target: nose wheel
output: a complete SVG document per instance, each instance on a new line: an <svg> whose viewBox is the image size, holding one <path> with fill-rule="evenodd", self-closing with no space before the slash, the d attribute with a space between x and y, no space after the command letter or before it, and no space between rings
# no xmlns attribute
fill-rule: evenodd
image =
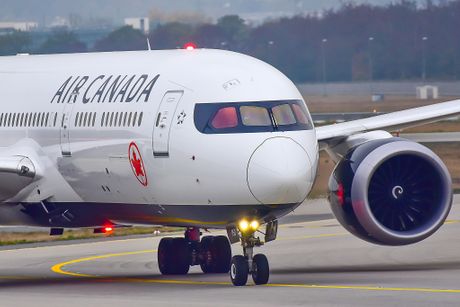
<svg viewBox="0 0 460 307"><path fill-rule="evenodd" d="M250 229L245 231L240 227L241 236L238 235L236 229L228 229L229 236L232 243L234 243L240 240L243 247L243 255L236 255L232 257L230 269L230 278L234 286L243 286L247 283L249 274L251 274L253 280L256 285L263 285L268 283L269 279L269 265L267 257L263 254L257 254L253 257L253 249L264 244L260 239L254 236L255 229ZM277 222L274 221L267 224L267 230L265 236L265 240L266 242L274 240L276 238L277 226Z"/></svg>
<svg viewBox="0 0 460 307"><path fill-rule="evenodd" d="M260 285L267 284L269 279L269 266L267 257L263 254L258 254L253 257L252 263L252 268L249 267L249 263L248 259L241 255L237 255L232 257L230 272L230 277L233 285L238 286L242 286L246 285L248 278L249 273L251 273L253 280L256 285Z"/></svg>

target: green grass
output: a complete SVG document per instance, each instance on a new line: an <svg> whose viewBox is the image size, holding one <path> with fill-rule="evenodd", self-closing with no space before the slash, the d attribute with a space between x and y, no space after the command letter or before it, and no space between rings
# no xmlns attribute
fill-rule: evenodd
<svg viewBox="0 0 460 307"><path fill-rule="evenodd" d="M124 228L117 228L112 232L108 234L94 234L92 229L70 229L64 231L63 235L57 236L51 236L46 232L8 232L0 233L0 246L45 242L60 241L77 240L110 237L118 237L136 235L150 235L154 236L156 231L160 231L162 233L169 233L183 231L183 228L165 227L128 227Z"/></svg>

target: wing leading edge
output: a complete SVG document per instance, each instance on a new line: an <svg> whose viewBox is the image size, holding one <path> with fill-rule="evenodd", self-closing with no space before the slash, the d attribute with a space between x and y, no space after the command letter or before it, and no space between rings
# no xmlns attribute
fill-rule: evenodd
<svg viewBox="0 0 460 307"><path fill-rule="evenodd" d="M426 106L404 110L367 118L347 122L324 126L316 128L317 138L320 144L321 149L327 148L330 142L334 142L338 139L344 138L354 134L376 130L396 131L407 128L435 122L444 119L460 114L460 99Z"/></svg>

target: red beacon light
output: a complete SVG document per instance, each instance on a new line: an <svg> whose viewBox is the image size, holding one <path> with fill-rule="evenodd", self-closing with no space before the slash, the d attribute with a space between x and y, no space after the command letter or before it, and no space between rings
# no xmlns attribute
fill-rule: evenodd
<svg viewBox="0 0 460 307"><path fill-rule="evenodd" d="M105 226L98 228L94 228L94 231L92 231L96 234L112 234L114 230L114 226L110 225L105 225Z"/></svg>
<svg viewBox="0 0 460 307"><path fill-rule="evenodd" d="M184 44L183 48L186 50L194 50L198 47L197 46L196 44L192 42L187 42L189 43Z"/></svg>

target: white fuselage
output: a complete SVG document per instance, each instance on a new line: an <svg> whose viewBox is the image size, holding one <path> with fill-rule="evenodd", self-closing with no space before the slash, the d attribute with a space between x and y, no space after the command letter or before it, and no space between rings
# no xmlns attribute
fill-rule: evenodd
<svg viewBox="0 0 460 307"><path fill-rule="evenodd" d="M0 57L0 144L5 155L18 154L30 157L37 168L38 179L7 201L11 203L35 203L40 202L93 204L156 205L154 215L170 206L206 206L212 207L221 206L256 206L294 204L300 204L309 192L315 178L318 159L318 147L314 129L247 133L203 133L197 130L194 118L196 104L281 101L303 100L295 86L281 73L269 65L250 57L230 52L213 50L174 50L170 51L142 51L136 52ZM128 222L147 222L145 217L137 221L131 217ZM172 224L189 224L176 221Z"/></svg>

